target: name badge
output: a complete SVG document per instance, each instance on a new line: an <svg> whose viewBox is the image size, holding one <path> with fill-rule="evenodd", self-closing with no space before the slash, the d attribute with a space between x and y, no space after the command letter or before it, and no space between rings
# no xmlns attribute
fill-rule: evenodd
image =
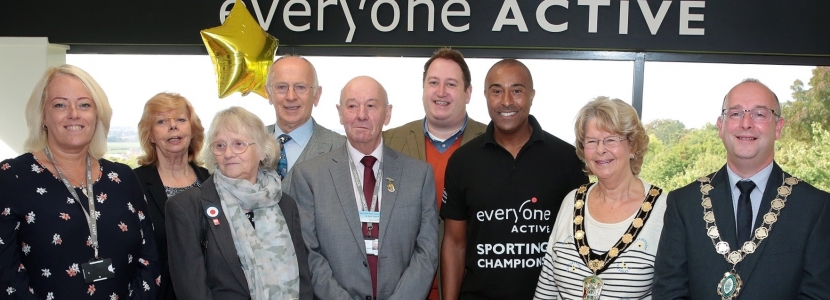
<svg viewBox="0 0 830 300"><path fill-rule="evenodd" d="M81 265L82 273L84 277L86 283L91 283L100 281L110 279L115 277L115 268L113 267L111 259L107 258L107 259L96 260L92 260L88 262Z"/></svg>
<svg viewBox="0 0 830 300"><path fill-rule="evenodd" d="M362 223L379 223L380 219L380 212L364 211L359 211L360 221Z"/></svg>
<svg viewBox="0 0 830 300"><path fill-rule="evenodd" d="M373 255L377 256L378 254L378 239L364 239L365 246L367 255Z"/></svg>

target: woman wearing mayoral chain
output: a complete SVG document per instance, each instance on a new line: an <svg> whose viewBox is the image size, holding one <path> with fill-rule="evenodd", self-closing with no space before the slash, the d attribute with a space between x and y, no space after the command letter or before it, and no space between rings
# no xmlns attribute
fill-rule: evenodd
<svg viewBox="0 0 830 300"><path fill-rule="evenodd" d="M651 299L654 259L662 227L666 193L638 177L649 140L635 110L622 100L599 97L580 109L575 126L577 155L586 163L585 173L596 176L598 182L586 184L571 192L563 201L549 241L542 271L537 286L534 299Z"/></svg>

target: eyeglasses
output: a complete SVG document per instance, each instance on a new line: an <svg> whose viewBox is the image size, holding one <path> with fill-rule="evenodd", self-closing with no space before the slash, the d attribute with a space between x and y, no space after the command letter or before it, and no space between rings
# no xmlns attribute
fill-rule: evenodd
<svg viewBox="0 0 830 300"><path fill-rule="evenodd" d="M614 148L620 145L621 141L627 140L628 139L618 136L610 136L600 140L598 139L587 139L582 142L584 149L593 149L597 148L600 143L604 144L605 147L610 148Z"/></svg>
<svg viewBox="0 0 830 300"><path fill-rule="evenodd" d="M288 93L289 90L292 86L288 84L280 83L282 84L273 84L268 87L271 92L277 94L283 95ZM303 84L298 83L293 85L294 92L299 95L304 95L308 93L311 88L310 86Z"/></svg>
<svg viewBox="0 0 830 300"><path fill-rule="evenodd" d="M753 122L762 122L769 121L772 116L780 117L780 115L774 110L768 108L758 107L760 108L748 109L722 109L722 115L730 120L734 121L738 121L742 120L748 111Z"/></svg>
<svg viewBox="0 0 830 300"><path fill-rule="evenodd" d="M229 145L224 142L215 142L209 145L210 148L213 154L218 156L224 154L229 147L234 154L242 154L247 150L249 145L253 145L256 143L250 143L243 141L234 141Z"/></svg>

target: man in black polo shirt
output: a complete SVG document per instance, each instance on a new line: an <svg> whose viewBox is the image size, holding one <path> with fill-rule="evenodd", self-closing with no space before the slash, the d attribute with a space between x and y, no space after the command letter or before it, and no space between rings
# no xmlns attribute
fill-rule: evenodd
<svg viewBox="0 0 830 300"><path fill-rule="evenodd" d="M485 95L491 120L486 132L460 147L449 160L446 171L444 195L440 216L446 221L441 256L442 287L444 299L531 299L541 270L549 236L561 203L567 193L588 181L573 146L542 130L535 117L528 115L535 92L530 72L525 65L515 59L506 59L498 62L490 69L485 80Z"/></svg>

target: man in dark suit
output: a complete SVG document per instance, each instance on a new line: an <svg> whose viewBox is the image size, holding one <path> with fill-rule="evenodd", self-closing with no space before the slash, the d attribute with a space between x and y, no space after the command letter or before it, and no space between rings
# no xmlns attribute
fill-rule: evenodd
<svg viewBox="0 0 830 300"><path fill-rule="evenodd" d="M785 121L780 115L780 104L776 95L766 86L754 79L748 79L733 87L723 100L722 113L717 122L719 133L727 152L727 164L719 170L669 194L664 224L655 264L654 299L827 299L830 295L830 194L819 190L783 171L774 160L774 143L780 136Z"/></svg>
<svg viewBox="0 0 830 300"><path fill-rule="evenodd" d="M437 237L437 218L435 206L435 186L432 168L427 164L384 146L382 142L382 127L390 121L392 107L388 103L387 95L381 84L369 77L358 77L351 80L342 90L340 103L337 107L347 138L346 146L299 164L292 170L292 194L298 202L303 234L309 253L309 260L315 296L322 299L424 299L428 293L438 260Z"/></svg>
<svg viewBox="0 0 830 300"><path fill-rule="evenodd" d="M440 211L440 197L444 184L444 176L447 162L454 151L486 130L486 125L471 119L467 116L466 107L470 100L472 91L471 74L462 54L458 51L442 47L425 63L422 82L423 90L422 98L426 116L422 119L416 120L399 127L386 130L383 134L384 143L391 148L430 164L435 172L436 192L436 205ZM435 281L428 299L439 299L438 285ZM439 243L443 236L443 224L439 222Z"/></svg>
<svg viewBox="0 0 830 300"><path fill-rule="evenodd" d="M316 71L312 64L304 58L297 56L287 55L277 59L270 68L267 78L267 91L269 98L269 103L274 106L276 114L276 123L266 126L266 131L272 134L280 145L281 155L277 170L282 178L284 192L290 193L290 185L291 177L289 171L295 164L343 146L345 140L343 136L317 124L311 116L313 108L317 106L323 89L318 83Z"/></svg>

